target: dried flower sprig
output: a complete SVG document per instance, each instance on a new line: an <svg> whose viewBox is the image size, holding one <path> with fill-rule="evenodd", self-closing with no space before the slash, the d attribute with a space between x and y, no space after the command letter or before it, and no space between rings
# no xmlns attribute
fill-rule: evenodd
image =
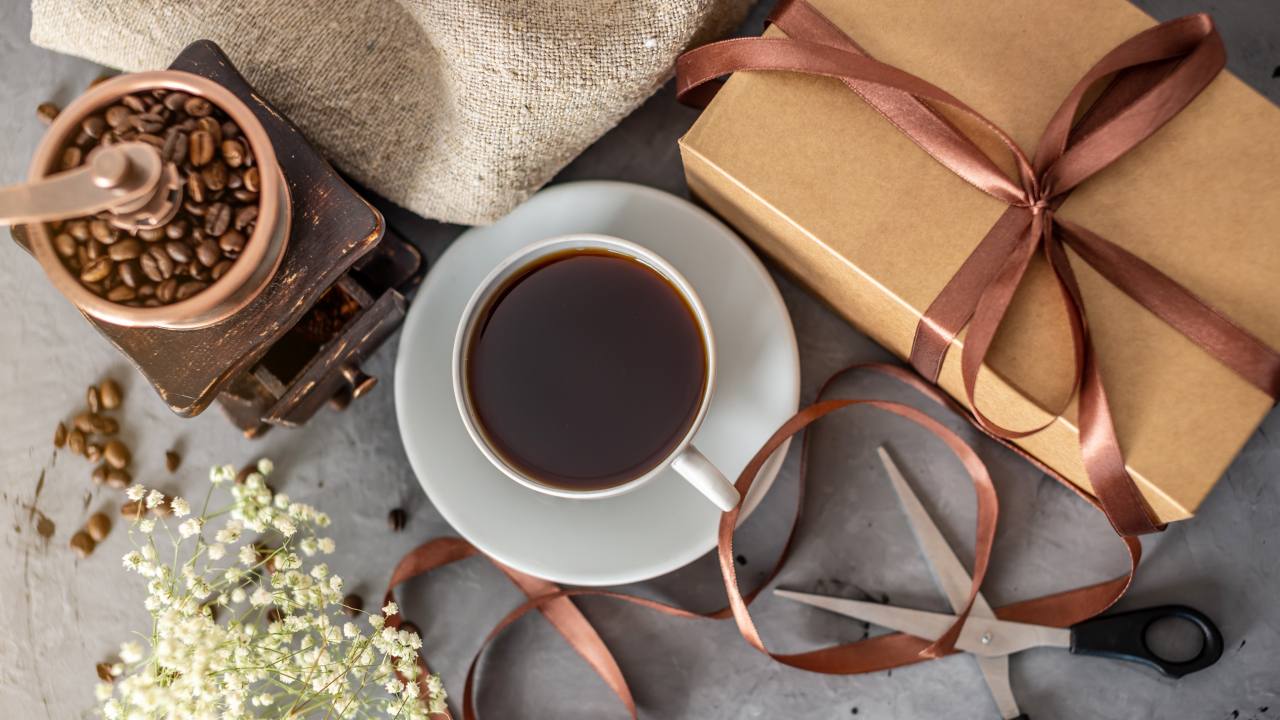
<svg viewBox="0 0 1280 720"><path fill-rule="evenodd" d="M368 617L369 632L342 618L343 580L322 564L303 559L335 552L334 541L316 534L331 523L328 515L271 490L265 482L274 467L264 458L242 484L233 484L238 470L229 464L211 469L211 486L200 515L192 518L189 502L135 484L126 491L129 499L154 509L167 501L174 517L182 519L175 536L163 519L136 519L128 532L137 549L124 556L123 566L148 579L145 606L153 618L150 635L123 644L113 674L122 676L113 684L98 684L97 697L106 720L236 720L252 718L392 718L396 720L425 720L427 713L445 712L445 693L438 676L424 678L427 697L422 697L415 658L422 641L416 634L385 626L385 619L399 612L394 602ZM216 511L207 510L214 490L229 485L233 503ZM172 563L162 562L155 538L161 530L173 544ZM220 515L229 517L208 543L203 536L207 526ZM215 623L214 607L229 610L226 624ZM251 544L245 537L247 531L258 535Z"/></svg>

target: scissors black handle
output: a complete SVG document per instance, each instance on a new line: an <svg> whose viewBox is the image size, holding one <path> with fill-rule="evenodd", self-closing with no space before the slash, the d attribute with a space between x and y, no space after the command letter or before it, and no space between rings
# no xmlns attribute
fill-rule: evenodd
<svg viewBox="0 0 1280 720"><path fill-rule="evenodd" d="M1172 678L1178 678L1214 664L1223 653L1224 641L1217 627L1207 616L1192 608L1179 605L1167 605L1098 617L1072 626L1070 653L1095 656L1145 664ZM1203 644L1196 658L1181 662L1173 662L1160 657L1151 650L1146 641L1146 632L1155 621L1171 617L1183 618L1195 624L1203 634Z"/></svg>

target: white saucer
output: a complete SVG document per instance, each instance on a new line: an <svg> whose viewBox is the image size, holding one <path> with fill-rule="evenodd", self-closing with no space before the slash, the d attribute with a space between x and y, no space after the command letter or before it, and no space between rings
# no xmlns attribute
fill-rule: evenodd
<svg viewBox="0 0 1280 720"><path fill-rule="evenodd" d="M795 334L780 294L760 261L735 234L706 212L680 198L645 186L616 182L592 181L559 185L536 194L495 225L468 230L451 245L427 275L405 319L395 370L395 404L401 435L412 467L430 500L456 530L484 552L513 568L560 583L593 586L630 583L661 575L693 561L716 546L720 510L671 470L634 492L612 498L583 500L550 497L519 485L492 466L468 436L455 403L451 379L451 350L457 324L474 289L506 256L539 239L570 233L598 233L623 238L654 250L679 270L695 288L710 317L719 356L718 378L712 405L694 440L698 448L733 481L772 433L798 410L799 365ZM787 449L785 445L765 465L747 498L741 518L745 520L771 486Z"/></svg>

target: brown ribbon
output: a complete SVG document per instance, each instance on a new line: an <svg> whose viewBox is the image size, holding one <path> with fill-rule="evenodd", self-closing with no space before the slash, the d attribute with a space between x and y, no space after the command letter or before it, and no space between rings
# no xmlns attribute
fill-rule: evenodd
<svg viewBox="0 0 1280 720"><path fill-rule="evenodd" d="M810 434L805 433L796 514L782 553L766 579L754 590L743 596L737 584L732 541L742 505L722 515L719 528L718 555L730 605L713 613L699 614L666 604L607 591L583 589L563 590L553 583L533 577L489 559L530 598L506 616L485 639L469 667L463 694L463 720L477 720L474 698L476 666L488 642L518 618L537 608L610 687L636 719L636 706L620 668L598 634L569 598L578 595L601 595L631 602L672 616L689 619L735 619L742 635L752 646L785 665L828 674L856 674L894 668L949 654L970 608L966 607L947 634L934 643L897 633L789 656L767 651L749 614L748 606L775 577L788 558L803 503L803 490ZM831 412L854 405L866 405L897 414L922 426L944 441L961 461L974 483L978 501L974 572L969 601L970 606L986 572L998 516L997 499L988 472L973 450L951 431L924 413L899 403L871 400L821 400L831 382L846 372L859 369L877 371L907 383L937 403L973 421L956 402L909 370L875 363L848 366L830 377L819 391L815 404L797 413L772 436L738 477L735 486L745 498L756 476L773 452L794 434ZM1113 580L995 609L1001 619L1060 627L1080 622L1106 609L1126 591L1142 553L1137 538L1124 538L1132 564L1128 574ZM383 603L393 601L395 588L407 580L432 569L482 553L464 539L448 537L429 541L408 554L394 570ZM991 435L1051 474L1050 470L997 436ZM1062 480L1096 508L1096 500ZM388 618L388 625L399 627L403 621L399 615ZM428 668L420 656L418 665L424 676Z"/></svg>
<svg viewBox="0 0 1280 720"><path fill-rule="evenodd" d="M1140 258L1082 227L1054 214L1074 188L1130 151L1174 117L1209 84L1226 63L1222 42L1209 16L1202 14L1175 19L1134 36L1101 59L1077 84L1049 122L1032 160L997 126L950 94L916 77L875 60L804 0L782 0L769 18L788 38L742 38L713 44L688 52L678 60L677 91L682 101L704 106L718 89L717 78L741 70L781 70L837 77L930 155L978 189L1010 206L926 311L918 324L910 361L926 379L936 382L948 349L966 323L969 327L961 357L961 372L970 409L985 430L1004 439L1018 439L1038 432L1059 419L1065 406L1044 426L1027 430L1004 429L985 416L974 401L978 371L1035 251L1044 252L1060 289L1072 331L1082 459L1094 493L1117 533L1126 537L1160 531L1124 464L1078 288L1064 244L1113 284L1274 399L1280 396L1280 354ZM973 116L1001 139L1017 162L1019 181L1012 181L968 138L925 102L942 102ZM1114 74L1114 79L1073 129L1072 124L1089 87Z"/></svg>

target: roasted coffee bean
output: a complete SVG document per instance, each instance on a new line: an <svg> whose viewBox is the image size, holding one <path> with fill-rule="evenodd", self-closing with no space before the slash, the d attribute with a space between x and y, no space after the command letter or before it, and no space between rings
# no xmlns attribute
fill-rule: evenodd
<svg viewBox="0 0 1280 720"><path fill-rule="evenodd" d="M186 236L189 226L188 222L184 219L177 219L164 226L165 236L172 240L179 240Z"/></svg>
<svg viewBox="0 0 1280 720"><path fill-rule="evenodd" d="M285 616L278 607L273 606L268 608L266 616L268 623L278 623L282 622Z"/></svg>
<svg viewBox="0 0 1280 720"><path fill-rule="evenodd" d="M164 248L169 257L176 263L181 263L190 262L192 255L191 248L186 243L176 240L165 243Z"/></svg>
<svg viewBox="0 0 1280 720"><path fill-rule="evenodd" d="M107 131L109 127L103 117L97 115L93 115L84 119L81 124L83 133L93 139L98 139Z"/></svg>
<svg viewBox="0 0 1280 720"><path fill-rule="evenodd" d="M83 152L80 148L73 145L65 149L62 156L61 170L65 171L77 167L81 164L83 157Z"/></svg>
<svg viewBox="0 0 1280 720"><path fill-rule="evenodd" d="M223 277L233 264L232 260L223 260L212 268L210 274L212 280L216 281Z"/></svg>
<svg viewBox="0 0 1280 720"><path fill-rule="evenodd" d="M349 617L353 618L358 617L363 609L363 599L358 594L350 594L343 598L342 603L342 612Z"/></svg>
<svg viewBox="0 0 1280 720"><path fill-rule="evenodd" d="M220 149L223 139L221 125L219 121L212 117L205 117L197 119L197 129L209 133L213 141L215 151Z"/></svg>
<svg viewBox="0 0 1280 720"><path fill-rule="evenodd" d="M84 455L86 443L84 433L78 429L74 429L68 433L67 442L68 448L71 453L77 455Z"/></svg>
<svg viewBox="0 0 1280 720"><path fill-rule="evenodd" d="M198 172L192 172L187 177L185 186L186 194L190 201L196 203L204 203L206 199L205 193L206 187L202 173Z"/></svg>
<svg viewBox="0 0 1280 720"><path fill-rule="evenodd" d="M407 519L407 513L401 508L396 508L391 510L388 516L388 524L391 530L398 533L404 529Z"/></svg>
<svg viewBox="0 0 1280 720"><path fill-rule="evenodd" d="M135 112L142 113L147 111L148 105L141 99L132 95L126 95L120 99L120 102Z"/></svg>
<svg viewBox="0 0 1280 720"><path fill-rule="evenodd" d="M96 542L101 542L106 538L111 528L111 521L105 514L99 513L95 513L89 520L87 526L87 531L91 538Z"/></svg>
<svg viewBox="0 0 1280 720"><path fill-rule="evenodd" d="M196 248L196 255L200 262L206 267L213 267L221 258L221 253L218 243L211 240L207 239Z"/></svg>
<svg viewBox="0 0 1280 720"><path fill-rule="evenodd" d="M228 170L226 165L222 159L215 159L201 171L201 176L206 186L211 192L215 192L225 189L228 178Z"/></svg>
<svg viewBox="0 0 1280 720"><path fill-rule="evenodd" d="M229 230L219 238L218 245L224 253L230 256L238 255L244 248L246 241L245 236L240 232L236 230Z"/></svg>
<svg viewBox="0 0 1280 720"><path fill-rule="evenodd" d="M93 237L104 245L110 245L116 242L120 236L120 230L104 220L98 219L94 219L89 223L90 231Z"/></svg>
<svg viewBox="0 0 1280 720"><path fill-rule="evenodd" d="M91 479L95 485L99 485L100 486L106 484L108 475L110 471L109 467L105 463L96 467L91 474Z"/></svg>
<svg viewBox="0 0 1280 720"><path fill-rule="evenodd" d="M223 140L221 147L221 151L223 158L228 166L232 168L237 168L242 165L244 157L243 146L239 141L233 139Z"/></svg>
<svg viewBox="0 0 1280 720"><path fill-rule="evenodd" d="M414 634L420 636L420 630L416 624L407 620L402 620L399 629L402 631Z"/></svg>
<svg viewBox="0 0 1280 720"><path fill-rule="evenodd" d="M51 124L60 112L59 107L52 103L47 102L39 105L37 109L37 116L42 123L46 125Z"/></svg>
<svg viewBox="0 0 1280 720"><path fill-rule="evenodd" d="M114 418L90 413L87 433L88 432L99 435L115 435L119 430L119 424Z"/></svg>
<svg viewBox="0 0 1280 720"><path fill-rule="evenodd" d="M126 129L116 129L114 132L118 139L125 142L133 141L137 138L138 132L131 127Z"/></svg>
<svg viewBox="0 0 1280 720"><path fill-rule="evenodd" d="M258 198L258 193L257 193L243 189L238 189L233 192L233 196L236 201L244 203L256 202Z"/></svg>
<svg viewBox="0 0 1280 720"><path fill-rule="evenodd" d="M155 284L148 282L138 285L137 289L139 298L141 299L154 297L156 288Z"/></svg>
<svg viewBox="0 0 1280 720"><path fill-rule="evenodd" d="M219 614L218 605L216 601L211 600L200 607L200 612L208 617L211 621L216 622Z"/></svg>
<svg viewBox="0 0 1280 720"><path fill-rule="evenodd" d="M209 206L202 204L189 201L184 204L184 210L191 216L200 218L207 216Z"/></svg>
<svg viewBox="0 0 1280 720"><path fill-rule="evenodd" d="M166 279L160 270L154 255L149 252L140 257L140 268L144 275L154 282L160 282Z"/></svg>
<svg viewBox="0 0 1280 720"><path fill-rule="evenodd" d="M65 446L67 441L67 432L65 424L63 422L59 422L56 428L54 438L54 444L56 448L61 448Z"/></svg>
<svg viewBox="0 0 1280 720"><path fill-rule="evenodd" d="M167 253L163 246L157 244L149 248L148 255L151 256L161 276L160 278L155 278L148 274L150 278L157 281L169 278L174 272L175 266L172 260ZM146 269L145 263L143 267L145 273Z"/></svg>
<svg viewBox="0 0 1280 720"><path fill-rule="evenodd" d="M67 223L65 230L73 236L78 242L85 242L91 237L88 222L84 220L78 220Z"/></svg>
<svg viewBox="0 0 1280 720"><path fill-rule="evenodd" d="M244 158L241 166L246 168L251 167L255 164L255 157L251 146L248 142L244 142Z"/></svg>
<svg viewBox="0 0 1280 720"><path fill-rule="evenodd" d="M130 521L135 521L145 516L146 508L143 500L128 502L121 506L121 516Z"/></svg>
<svg viewBox="0 0 1280 720"><path fill-rule="evenodd" d="M234 170L229 173L227 183L227 188L232 191L243 188L243 172L240 170Z"/></svg>
<svg viewBox="0 0 1280 720"><path fill-rule="evenodd" d="M143 228L138 231L138 237L147 242L156 242L165 238L165 229L162 227L155 227L153 228Z"/></svg>
<svg viewBox="0 0 1280 720"><path fill-rule="evenodd" d="M144 249L142 244L139 240L132 238L127 238L111 245L108 250L108 255L113 261L118 262L135 259L140 256Z"/></svg>
<svg viewBox="0 0 1280 720"><path fill-rule="evenodd" d="M77 135L73 142L75 145L83 150L89 150L95 143L96 139L90 136L82 130Z"/></svg>
<svg viewBox="0 0 1280 720"><path fill-rule="evenodd" d="M187 265L189 275L195 280L203 282L211 280L210 269L204 265L197 259Z"/></svg>
<svg viewBox="0 0 1280 720"><path fill-rule="evenodd" d="M165 280L157 285L155 293L155 299L162 304L166 304L172 301L176 292L177 282L176 278L171 278Z"/></svg>
<svg viewBox="0 0 1280 720"><path fill-rule="evenodd" d="M106 484L115 489L123 490L128 488L132 481L132 477L127 471L119 469L108 469L106 476Z"/></svg>
<svg viewBox="0 0 1280 720"><path fill-rule="evenodd" d="M83 559L88 557L94 549L96 544L92 537L84 531L80 531L73 535L70 542L70 546L76 555Z"/></svg>
<svg viewBox="0 0 1280 720"><path fill-rule="evenodd" d="M204 117L208 115L212 112L213 106L206 100L197 96L190 96L184 103L182 108L187 115L196 118Z"/></svg>
<svg viewBox="0 0 1280 720"><path fill-rule="evenodd" d="M86 405L91 416L99 412L101 404L99 389L95 386L91 385L86 389Z"/></svg>
<svg viewBox="0 0 1280 720"><path fill-rule="evenodd" d="M189 138L186 134L179 131L171 134L165 139L165 143L162 149L162 156L163 158L176 164L182 164L187 158L189 147Z"/></svg>
<svg viewBox="0 0 1280 720"><path fill-rule="evenodd" d="M163 305L161 302L154 297L148 297L144 302L143 307L151 308L156 307Z"/></svg>
<svg viewBox="0 0 1280 720"><path fill-rule="evenodd" d="M143 274L140 269L139 264L137 260L128 260L117 265L116 271L123 285L137 289L143 284Z"/></svg>
<svg viewBox="0 0 1280 720"><path fill-rule="evenodd" d="M225 121L221 125L224 138L236 138L240 136L241 132L239 127L233 122L229 121Z"/></svg>
<svg viewBox="0 0 1280 720"><path fill-rule="evenodd" d="M184 104L192 97L188 94L180 91L174 91L169 93L164 97L163 102L165 107L172 111L184 110Z"/></svg>
<svg viewBox="0 0 1280 720"><path fill-rule="evenodd" d="M95 239L91 239L85 246L86 254L88 260L94 260L107 256L106 247Z"/></svg>
<svg viewBox="0 0 1280 720"><path fill-rule="evenodd" d="M95 667L98 676L101 681L105 683L109 683L114 682L116 676L113 671L111 663L97 663Z"/></svg>
<svg viewBox="0 0 1280 720"><path fill-rule="evenodd" d="M65 258L74 257L76 253L76 244L74 239L70 234L64 233L59 233L54 240L55 248L59 255Z"/></svg>
<svg viewBox="0 0 1280 720"><path fill-rule="evenodd" d="M122 393L119 384L113 379L108 378L101 383L100 390L102 405L104 409L113 410L119 408L122 402Z"/></svg>
<svg viewBox="0 0 1280 720"><path fill-rule="evenodd" d="M173 474L179 468L181 461L181 455L175 451L171 450L165 452L165 463L167 472Z"/></svg>
<svg viewBox="0 0 1280 720"><path fill-rule="evenodd" d="M189 157L191 164L197 167L202 167L213 159L215 148L212 137L209 133L202 131L196 131L190 134L189 147Z"/></svg>
<svg viewBox="0 0 1280 720"><path fill-rule="evenodd" d="M92 432L94 421L97 416L91 411L87 411L78 414L74 417L72 422L75 429L87 434Z"/></svg>
<svg viewBox="0 0 1280 720"><path fill-rule="evenodd" d="M149 509L150 514L156 517L165 517L172 513L172 499L167 496L165 496L164 500L158 505Z"/></svg>
<svg viewBox="0 0 1280 720"><path fill-rule="evenodd" d="M234 226L237 231L242 231L250 224L257 220L259 209L257 205L248 205L240 208L236 211Z"/></svg>
<svg viewBox="0 0 1280 720"><path fill-rule="evenodd" d="M184 283L179 286L175 294L175 299L180 301L189 298L207 287L207 283L203 282L193 281Z"/></svg>
<svg viewBox="0 0 1280 720"><path fill-rule="evenodd" d="M104 115L106 121L113 129L131 126L133 114L128 108L120 105L116 105L107 109Z"/></svg>
<svg viewBox="0 0 1280 720"><path fill-rule="evenodd" d="M131 459L131 454L128 448L121 441L114 439L107 441L103 449L104 455L107 461L113 468L122 469L127 466Z"/></svg>
<svg viewBox="0 0 1280 720"><path fill-rule="evenodd" d="M87 443L85 446L85 458L91 462L96 462L103 458L103 445L96 443Z"/></svg>
<svg viewBox="0 0 1280 720"><path fill-rule="evenodd" d="M163 152L165 141L164 139L154 134L144 132L139 134L136 139L136 141L147 143L159 149Z"/></svg>
<svg viewBox="0 0 1280 720"><path fill-rule="evenodd" d="M257 167L246 169L243 176L245 189L254 192L260 192L260 173Z"/></svg>
<svg viewBox="0 0 1280 720"><path fill-rule="evenodd" d="M133 300L137 297L136 290L132 287L123 284L111 289L107 294L107 299L113 302L122 303Z"/></svg>
<svg viewBox="0 0 1280 720"><path fill-rule="evenodd" d="M83 282L96 282L104 279L110 274L114 267L113 261L106 257L99 257L88 264L82 271L80 277Z"/></svg>
<svg viewBox="0 0 1280 720"><path fill-rule="evenodd" d="M103 284L99 282L82 282L82 285L96 295L100 296L104 296L107 291Z"/></svg>
<svg viewBox="0 0 1280 720"><path fill-rule="evenodd" d="M210 236L215 237L219 237L225 233L231 224L232 216L232 209L230 205L219 202L210 206L209 211L205 218L204 227L204 231Z"/></svg>

